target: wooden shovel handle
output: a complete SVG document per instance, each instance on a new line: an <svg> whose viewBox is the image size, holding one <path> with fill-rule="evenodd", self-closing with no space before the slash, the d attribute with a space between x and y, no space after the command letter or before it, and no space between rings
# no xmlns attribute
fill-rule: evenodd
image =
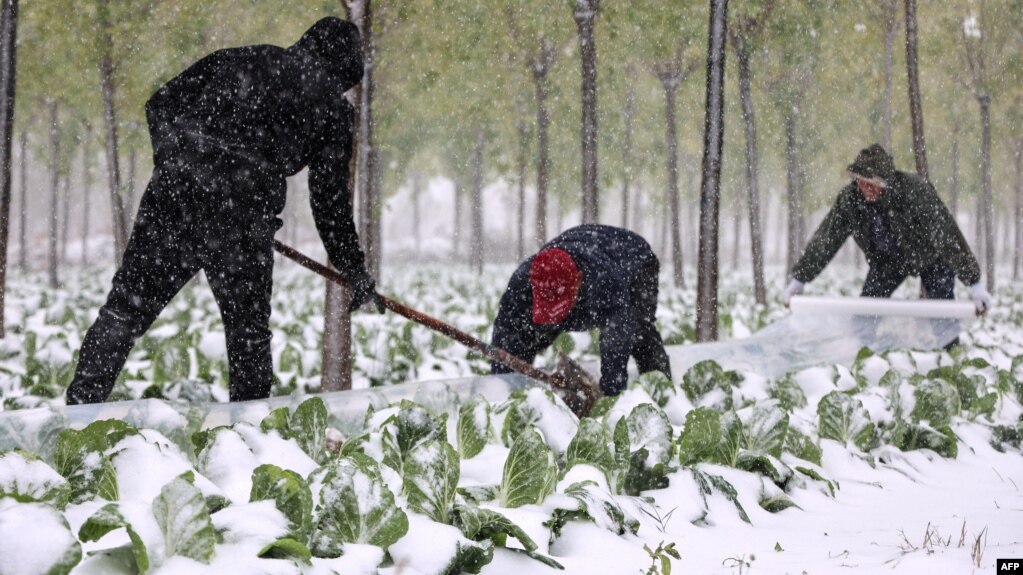
<svg viewBox="0 0 1023 575"><path fill-rule="evenodd" d="M491 359L502 364L519 373L555 387L566 387L559 374L549 374L534 367L530 364L504 350L482 341L460 330L449 324L377 293L377 298L384 307L410 320L440 333L466 346L479 351ZM347 283L340 273L316 261L275 239L272 244L275 250L299 264L333 282L347 287Z"/></svg>

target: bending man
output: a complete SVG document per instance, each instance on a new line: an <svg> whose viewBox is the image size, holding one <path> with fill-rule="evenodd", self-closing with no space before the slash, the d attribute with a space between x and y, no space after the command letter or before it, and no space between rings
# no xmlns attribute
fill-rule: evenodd
<svg viewBox="0 0 1023 575"><path fill-rule="evenodd" d="M639 372L661 371L670 377L670 364L655 323L658 289L659 261L646 241L631 231L604 225L588 224L567 230L544 246L540 252L524 261L515 271L501 300L493 331L492 344L530 362L563 332L600 329L601 389L605 395L616 395L625 389L627 381L627 363L630 355L635 358ZM492 373L506 373L511 370L496 362L491 362Z"/></svg>
<svg viewBox="0 0 1023 575"><path fill-rule="evenodd" d="M861 292L862 297L889 297L908 276L920 276L925 297L931 299L954 299L954 283L956 275L969 287L978 313L985 313L993 301L980 282L981 275L978 263L956 223L929 182L915 175L896 170L891 156L877 143L860 152L847 171L852 180L839 194L835 203L813 236L793 270L793 278L781 297L785 305L822 271L850 234L865 255L870 267Z"/></svg>

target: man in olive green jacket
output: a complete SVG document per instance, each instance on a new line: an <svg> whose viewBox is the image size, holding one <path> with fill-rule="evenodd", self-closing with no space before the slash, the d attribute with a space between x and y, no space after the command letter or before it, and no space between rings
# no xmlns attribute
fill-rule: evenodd
<svg viewBox="0 0 1023 575"><path fill-rule="evenodd" d="M889 297L908 276L920 276L925 297L931 299L954 299L954 280L957 275L969 288L978 313L985 313L992 304L992 298L980 283L981 275L978 263L956 223L929 182L915 175L896 170L891 156L877 143L860 152L847 171L853 181L842 189L835 203L813 236L792 272L793 278L781 297L786 307L791 297L802 292L805 284L813 280L831 260L850 234L865 255L870 267L861 293L862 297Z"/></svg>

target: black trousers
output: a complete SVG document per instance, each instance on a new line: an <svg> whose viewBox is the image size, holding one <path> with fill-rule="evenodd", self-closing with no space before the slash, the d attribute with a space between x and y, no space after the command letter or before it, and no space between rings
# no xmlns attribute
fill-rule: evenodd
<svg viewBox="0 0 1023 575"><path fill-rule="evenodd" d="M920 273L925 299L954 300L955 272L944 262L939 260ZM861 297L873 297L888 298L910 274L892 267L872 266L869 270L861 292ZM943 319L933 319L931 321L936 335L955 323L955 320ZM948 349L960 343L957 338L944 347ZM872 323L869 329L873 330Z"/></svg>
<svg viewBox="0 0 1023 575"><path fill-rule="evenodd" d="M178 291L200 270L204 270L223 319L229 363L230 395L231 401L268 398L272 382L271 337L269 326L273 260L272 239L282 222L276 216L276 206L265 200L285 185L283 178L268 178L243 163L222 159L195 164L192 159L186 162L165 161L158 166L142 198L133 230L106 302L83 341L74 378L67 391L67 404L103 402L109 395L136 339L145 332Z"/></svg>
<svg viewBox="0 0 1023 575"><path fill-rule="evenodd" d="M910 274L898 269L894 266L871 266L866 277L861 293L861 297L870 297L889 298ZM920 273L926 299L954 299L955 272L944 262L939 260L928 268Z"/></svg>

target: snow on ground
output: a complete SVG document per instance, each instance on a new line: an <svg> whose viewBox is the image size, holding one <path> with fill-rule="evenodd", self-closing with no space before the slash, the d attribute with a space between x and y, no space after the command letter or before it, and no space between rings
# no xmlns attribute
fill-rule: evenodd
<svg viewBox="0 0 1023 575"><path fill-rule="evenodd" d="M350 437L344 454L365 453L339 467L324 449L322 424L309 410L282 414L254 405L231 427L198 435L176 403L136 412L129 420L143 431L109 429L106 438L73 443L37 434L36 456L10 452L0 457L0 574L54 573L138 573L142 548L150 573L376 573L411 575L444 572L458 556L469 571L471 553L494 553L482 574L539 574L559 571L524 553L524 537L571 573L662 573L650 553L672 544L674 573L993 573L996 558L1023 557L1023 458L1020 451L1023 375L1023 284L998 290L998 308L964 334L961 352L899 351L863 357L853 365L805 367L787 377L708 371L677 373L669 390L644 379L582 427L554 400L535 388L506 402L475 405L462 420L456 409L443 421L412 405L382 407L365 420L365 437ZM13 277L7 318L13 332L0 348L0 388L5 411L59 403L70 372L67 363L104 294L104 277L94 273L53 294L37 289L39 278ZM196 402L225 399L222 330L207 291L200 286L179 296L135 350L117 392L122 398L159 397ZM357 319L358 386L476 374L487 368L483 359L393 317L362 314ZM322 283L287 268L274 295L276 394L309 391L317 386ZM484 338L509 268L493 269L482 279L461 272L424 268L397 272L385 289ZM740 337L786 316L774 301L765 309L752 304L747 280L728 275L722 289L724 336ZM693 334L692 294L663 284L658 318L667 341L683 346ZM493 547L465 521L468 512L498 512L518 528ZM508 477L510 461L545 454L531 468L561 473L524 488ZM720 432L741 429L734 446L723 436L715 451L704 451L696 414L721 418ZM856 291L852 270L834 270L810 287L816 294ZM575 334L557 344L579 360L595 358L594 334ZM312 523L300 529L294 519L302 484L309 488ZM568 519L555 534L550 521L588 501L588 520ZM318 555L305 562L280 540L294 536ZM600 448L632 454L639 468L601 459ZM624 446L599 434L617 427L627 431ZM400 511L407 525L375 525ZM337 503L338 515L314 505L323 498ZM580 449L584 427L598 439ZM639 496L629 495L628 481L640 481ZM823 404L838 412L835 420L822 415ZM780 429L787 443L770 448ZM911 298L913 284L899 292Z"/></svg>

